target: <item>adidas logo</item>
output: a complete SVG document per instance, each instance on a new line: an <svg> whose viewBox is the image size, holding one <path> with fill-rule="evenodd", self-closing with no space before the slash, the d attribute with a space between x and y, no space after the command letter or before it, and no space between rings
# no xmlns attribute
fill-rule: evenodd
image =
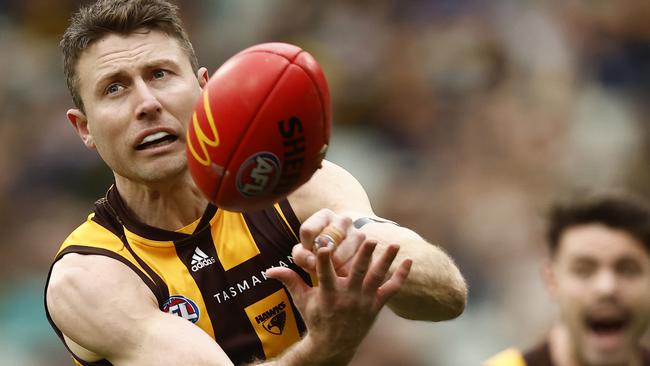
<svg viewBox="0 0 650 366"><path fill-rule="evenodd" d="M215 263L216 261L214 257L210 257L206 254L198 247L196 247L193 256L192 254L191 266L191 271L196 272L203 268Z"/></svg>

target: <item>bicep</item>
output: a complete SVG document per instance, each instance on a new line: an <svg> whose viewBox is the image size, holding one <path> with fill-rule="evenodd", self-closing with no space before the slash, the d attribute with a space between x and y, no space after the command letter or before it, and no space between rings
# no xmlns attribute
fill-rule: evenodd
<svg viewBox="0 0 650 366"><path fill-rule="evenodd" d="M54 266L48 288L46 301L52 319L68 340L90 353L107 359L115 365L155 365L164 364L227 365L232 364L215 341L198 327L182 318L160 311L155 297L138 276L122 263L106 257L68 254Z"/></svg>
<svg viewBox="0 0 650 366"><path fill-rule="evenodd" d="M361 184L351 174L341 167L329 161L324 161L321 169L317 170L313 177L306 183L289 196L289 201L298 218L302 222L322 208L327 208L338 214L348 216L354 219L365 216L374 217L370 201Z"/></svg>

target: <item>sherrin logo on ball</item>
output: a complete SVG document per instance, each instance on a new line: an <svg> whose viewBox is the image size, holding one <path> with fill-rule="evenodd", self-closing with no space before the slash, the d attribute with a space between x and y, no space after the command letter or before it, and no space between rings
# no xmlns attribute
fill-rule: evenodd
<svg viewBox="0 0 650 366"><path fill-rule="evenodd" d="M228 60L211 76L195 106L192 118L189 122L186 143L189 170L194 181L205 196L219 207L233 211L249 211L265 208L284 198L308 180L320 166L329 142L331 127L330 96L324 74L315 59L307 52L296 46L283 43L265 43L245 49Z"/></svg>

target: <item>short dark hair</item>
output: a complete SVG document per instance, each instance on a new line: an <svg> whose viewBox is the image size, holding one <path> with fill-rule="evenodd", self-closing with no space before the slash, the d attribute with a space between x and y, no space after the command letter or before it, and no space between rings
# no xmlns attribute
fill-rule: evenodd
<svg viewBox="0 0 650 366"><path fill-rule="evenodd" d="M95 42L110 34L119 34L126 35L142 29L155 30L160 31L177 40L187 55L194 71L198 71L198 62L194 50L184 29L178 13L178 7L166 0L100 0L80 8L72 17L69 26L64 33L60 45L63 55L64 72L66 77L66 82L75 106L83 111L84 107L78 88L78 79L76 69L80 57L83 51Z"/></svg>
<svg viewBox="0 0 650 366"><path fill-rule="evenodd" d="M629 193L616 192L598 193L591 193L581 194L572 198L556 202L549 211L548 220L547 240L551 255L554 255L557 251L561 235L569 228L586 224L601 224L611 228L625 231L641 242L650 254L650 207L646 201Z"/></svg>

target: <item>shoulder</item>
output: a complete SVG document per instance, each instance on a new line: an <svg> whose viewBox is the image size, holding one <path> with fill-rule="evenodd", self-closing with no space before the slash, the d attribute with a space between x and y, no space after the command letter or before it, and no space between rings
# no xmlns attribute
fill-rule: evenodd
<svg viewBox="0 0 650 366"><path fill-rule="evenodd" d="M59 253L69 247L80 246L90 246L115 251L120 250L123 246L123 244L117 235L107 228L94 220L95 215L94 213L88 216L87 220L80 225L69 234L62 244L59 250Z"/></svg>
<svg viewBox="0 0 650 366"><path fill-rule="evenodd" d="M45 293L46 308L52 322L64 335L69 346L74 345L75 350L82 349L92 349L100 353L120 341L110 334L106 334L101 329L115 329L116 319L130 320L143 314L142 309L157 309L157 301L154 295L135 273L123 263L105 256L70 253L65 255L53 265ZM84 340L80 343L70 343L67 339Z"/></svg>
<svg viewBox="0 0 650 366"><path fill-rule="evenodd" d="M299 188L288 197L288 199L299 220L303 221L314 213L321 209L326 208L338 213L361 213L368 216L372 211L370 203L366 193L362 186L353 175L343 168L331 162L324 160L321 169L317 170L310 180Z"/></svg>
<svg viewBox="0 0 650 366"><path fill-rule="evenodd" d="M514 348L509 348L495 355L483 363L483 366L526 366L526 363L522 353L518 350Z"/></svg>
<svg viewBox="0 0 650 366"><path fill-rule="evenodd" d="M113 297L115 293L127 291L134 288L138 291L145 289L150 293L153 302L157 303L153 295L135 272L122 262L106 256L70 253L65 255L53 265L47 288L47 305L50 310L62 308L67 308L68 303L79 304L73 307L88 307L94 308L101 305L106 298Z"/></svg>

